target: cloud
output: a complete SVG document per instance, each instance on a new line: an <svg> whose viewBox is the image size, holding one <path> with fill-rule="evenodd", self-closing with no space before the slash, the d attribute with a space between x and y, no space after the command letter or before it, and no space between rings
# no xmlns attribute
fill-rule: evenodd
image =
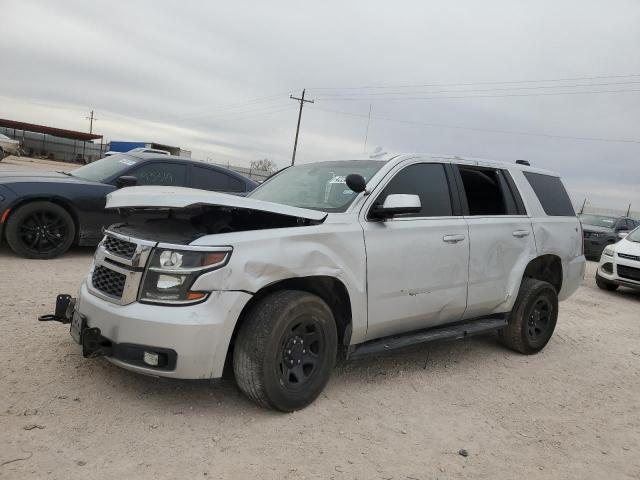
<svg viewBox="0 0 640 480"><path fill-rule="evenodd" d="M85 131L87 111L94 109L99 119L94 128L108 139L158 141L193 150L194 156L245 165L254 159L268 157L285 166L290 160L297 115L296 103L287 97L304 89L317 102L304 108L298 156L300 163L361 154L368 119L325 111L335 110L367 116L370 103L374 109L367 144L391 151L430 151L491 158L511 162L520 157L562 174L575 200L587 193L605 206L615 207L628 200L640 203L638 184L640 144L591 141L482 131L496 130L565 136L640 140L640 91L640 76L614 77L639 74L640 4L633 0L616 0L605 8L597 2L542 0L538 2L487 1L429 2L327 1L313 4L294 2L190 2L139 0L125 2L62 0L56 2L5 0L3 7L2 73L0 80L0 116ZM602 79L500 84L494 82L609 76ZM617 89L618 93L546 95L550 93ZM409 92L406 100L391 100L387 92ZM344 87L390 85L390 89L352 89ZM421 122L416 124L387 121L380 118ZM477 130L451 129L441 125L466 127ZM415 89L397 86L433 84ZM432 96L465 98L419 99ZM450 89L452 94L430 94ZM329 94L343 94L339 100Z"/></svg>

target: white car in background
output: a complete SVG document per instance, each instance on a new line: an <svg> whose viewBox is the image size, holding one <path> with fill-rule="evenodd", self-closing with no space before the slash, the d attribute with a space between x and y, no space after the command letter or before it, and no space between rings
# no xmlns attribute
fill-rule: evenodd
<svg viewBox="0 0 640 480"><path fill-rule="evenodd" d="M21 147L20 142L9 137L3 134L0 134L0 160L9 155L20 155Z"/></svg>
<svg viewBox="0 0 640 480"><path fill-rule="evenodd" d="M620 286L624 286L636 289L640 289L640 227L638 227L623 238L617 243L606 247L602 254L596 274L596 282L599 288L611 291L615 290Z"/></svg>

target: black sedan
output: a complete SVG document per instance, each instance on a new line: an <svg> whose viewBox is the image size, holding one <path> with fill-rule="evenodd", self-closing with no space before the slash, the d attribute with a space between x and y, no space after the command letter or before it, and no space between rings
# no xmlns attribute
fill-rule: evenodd
<svg viewBox="0 0 640 480"><path fill-rule="evenodd" d="M5 239L14 252L21 256L29 258L47 259L62 255L72 244L85 245L96 245L102 239L102 228L118 221L118 214L104 210L106 195L120 187L135 185L159 185L182 186L207 190L243 194L252 191L258 184L235 172L202 162L164 155L127 153L108 157L69 172L0 172L0 240Z"/></svg>

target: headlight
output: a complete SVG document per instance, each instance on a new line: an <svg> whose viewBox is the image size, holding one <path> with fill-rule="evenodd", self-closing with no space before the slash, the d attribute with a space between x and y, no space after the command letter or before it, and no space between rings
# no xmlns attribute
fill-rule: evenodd
<svg viewBox="0 0 640 480"><path fill-rule="evenodd" d="M591 235L592 238L598 238L606 236L604 232L592 232Z"/></svg>
<svg viewBox="0 0 640 480"><path fill-rule="evenodd" d="M231 247L210 248L202 247L186 250L178 250L158 247L153 250L143 282L139 300L143 302L178 304L187 304L196 303L207 298L208 292L194 291L189 290L197 278L203 273L223 267L228 261L231 254Z"/></svg>
<svg viewBox="0 0 640 480"><path fill-rule="evenodd" d="M607 246L603 251L603 255L609 257L613 257L614 255L614 248L611 246Z"/></svg>

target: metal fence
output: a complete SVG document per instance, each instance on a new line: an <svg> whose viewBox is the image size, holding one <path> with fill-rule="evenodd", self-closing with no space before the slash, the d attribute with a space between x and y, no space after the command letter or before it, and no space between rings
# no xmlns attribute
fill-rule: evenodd
<svg viewBox="0 0 640 480"><path fill-rule="evenodd" d="M585 205L583 210L581 205L576 208L577 213L581 213L596 214L614 216L627 216L627 209L619 209L603 208L591 205ZM630 210L628 216L636 220L640 220L640 211Z"/></svg>
<svg viewBox="0 0 640 480"><path fill-rule="evenodd" d="M104 153L107 149L107 145L68 139L45 134L26 131L10 128L0 127L0 132L21 142L24 154L31 157L50 159L84 164L89 163L103 157Z"/></svg>

